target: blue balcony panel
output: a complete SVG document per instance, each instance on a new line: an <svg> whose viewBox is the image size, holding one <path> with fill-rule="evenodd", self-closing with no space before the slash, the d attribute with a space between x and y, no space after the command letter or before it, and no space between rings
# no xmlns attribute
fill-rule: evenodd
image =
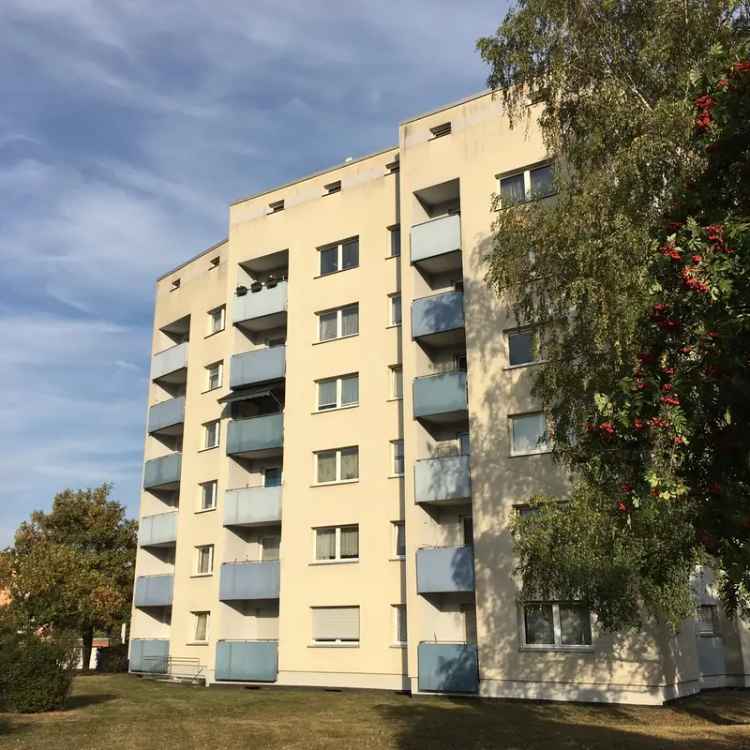
<svg viewBox="0 0 750 750"><path fill-rule="evenodd" d="M173 590L174 576L170 574L163 574L161 575L155 575L139 576L136 578L134 591L134 605L137 607L152 607L171 606L173 598Z"/></svg>
<svg viewBox="0 0 750 750"><path fill-rule="evenodd" d="M177 519L178 515L177 511L171 511L169 512L146 516L140 519L138 535L139 543L141 547L173 546L176 542L177 532Z"/></svg>
<svg viewBox="0 0 750 750"><path fill-rule="evenodd" d="M173 453L162 457L146 461L144 468L144 489L174 490L178 488L180 482L181 466L181 453Z"/></svg>
<svg viewBox="0 0 750 750"><path fill-rule="evenodd" d="M280 567L278 560L268 561L242 562L223 563L221 567L219 600L224 601L272 600L279 598Z"/></svg>
<svg viewBox="0 0 750 750"><path fill-rule="evenodd" d="M149 434L156 433L176 435L182 433L184 424L185 406L185 396L166 400L151 406L149 410L148 425L148 430Z"/></svg>
<svg viewBox="0 0 750 750"><path fill-rule="evenodd" d="M137 672L163 674L167 673L168 666L169 648L170 644L168 639L131 639L130 645L129 672Z"/></svg>
<svg viewBox="0 0 750 750"><path fill-rule="evenodd" d="M221 681L270 682L276 681L278 672L278 641L263 641L219 640L217 644L215 674L215 679Z"/></svg>
<svg viewBox="0 0 750 750"><path fill-rule="evenodd" d="M458 456L442 457L418 460L415 463L415 498L417 503L430 504L453 504L471 502L470 460L468 454Z"/></svg>
<svg viewBox="0 0 750 750"><path fill-rule="evenodd" d="M281 327L286 323L288 288L288 283L280 280L274 287L262 287L258 292L253 292L249 289L243 296L236 296L233 305L233 322L249 332L256 333Z"/></svg>
<svg viewBox="0 0 750 750"><path fill-rule="evenodd" d="M471 546L461 546L459 547L434 547L418 549L416 554L417 570L417 593L422 594L452 593L463 592L473 592L475 587L473 550Z"/></svg>
<svg viewBox="0 0 750 750"><path fill-rule="evenodd" d="M418 690L426 692L457 693L477 693L479 684L478 654L476 645L467 643L420 642L418 646Z"/></svg>
<svg viewBox="0 0 750 750"><path fill-rule="evenodd" d="M277 413L233 421L229 422L227 446L227 455L240 457L259 458L280 455L283 447L283 413Z"/></svg>
<svg viewBox="0 0 750 750"><path fill-rule="evenodd" d="M283 379L285 375L285 360L286 346L276 346L274 347L264 348L232 356L230 370L230 387L233 389L256 385Z"/></svg>
<svg viewBox="0 0 750 750"><path fill-rule="evenodd" d="M413 407L414 417L428 422L441 423L446 423L464 420L468 418L468 411L466 377L466 372L461 369L415 378L413 382Z"/></svg>
<svg viewBox="0 0 750 750"><path fill-rule="evenodd" d="M413 226L411 230L411 262L420 269L430 274L443 273L461 268L461 221L459 213L445 216L437 217Z"/></svg>
<svg viewBox="0 0 750 750"><path fill-rule="evenodd" d="M151 367L151 376L152 380L174 383L184 382L186 378L186 372L188 360L188 342L184 342L170 347L153 355Z"/></svg>
<svg viewBox="0 0 750 750"><path fill-rule="evenodd" d="M412 338L420 343L435 347L457 346L465 341L464 298L463 292L448 292L417 299L412 303L411 312Z"/></svg>
<svg viewBox="0 0 750 750"><path fill-rule="evenodd" d="M224 526L257 526L281 523L281 502L282 486L270 487L259 486L233 489L226 490L224 498Z"/></svg>

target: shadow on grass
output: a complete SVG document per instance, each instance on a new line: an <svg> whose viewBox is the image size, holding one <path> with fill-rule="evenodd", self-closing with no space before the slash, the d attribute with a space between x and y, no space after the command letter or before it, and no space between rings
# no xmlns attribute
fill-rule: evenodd
<svg viewBox="0 0 750 750"><path fill-rule="evenodd" d="M67 711L79 709L97 705L117 699L119 696L115 694L100 693L98 694L81 694L73 695L66 699L63 711Z"/></svg>
<svg viewBox="0 0 750 750"><path fill-rule="evenodd" d="M722 689L702 693L700 697L693 696L677 700L669 704L673 711L703 720L715 726L750 726L750 691L741 689L733 690Z"/></svg>

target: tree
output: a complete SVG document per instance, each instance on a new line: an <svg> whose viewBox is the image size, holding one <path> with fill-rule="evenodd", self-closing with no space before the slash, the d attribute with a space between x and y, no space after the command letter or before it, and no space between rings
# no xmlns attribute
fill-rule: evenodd
<svg viewBox="0 0 750 750"><path fill-rule="evenodd" d="M729 610L746 609L750 564L745 519L750 517L747 453L737 443L737 426L745 414L747 351L748 97L745 43L750 4L725 0L570 2L563 0L521 0L494 36L479 41L480 52L491 67L490 85L499 89L513 121L536 111L548 150L558 158L558 193L553 200L535 201L498 212L488 280L512 304L520 322L543 325L544 366L535 377L535 393L550 412L557 459L574 470L576 481L564 505L541 498L537 510L516 523L518 565L525 587L583 599L608 629L637 625L644 610L677 625L693 608L689 581L695 565L711 556L723 575L722 595ZM524 106L532 98L542 110Z"/></svg>
<svg viewBox="0 0 750 750"><path fill-rule="evenodd" d="M56 495L51 512L34 511L29 522L22 523L16 533L14 546L5 553L0 564L0 580L11 596L10 608L18 623L27 630L49 627L59 630L72 630L80 634L84 669L88 668L94 633L98 629L111 629L127 619L129 615L137 541L137 522L125 518L125 507L109 499L112 485L104 484L93 489L66 490Z"/></svg>

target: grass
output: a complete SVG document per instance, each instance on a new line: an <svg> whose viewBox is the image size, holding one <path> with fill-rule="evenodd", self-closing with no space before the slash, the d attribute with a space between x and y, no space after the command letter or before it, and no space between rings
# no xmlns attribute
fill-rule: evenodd
<svg viewBox="0 0 750 750"><path fill-rule="evenodd" d="M750 691L717 691L678 701L665 707L608 706L511 701L415 697L375 691L331 691L276 688L253 690L192 687L153 682L125 675L78 677L66 710L42 715L0 715L0 748L55 750L175 750L245 750L317 750L328 747L338 750L519 750L523 749L568 750L603 748L610 750L723 750L727 748L750 748Z"/></svg>

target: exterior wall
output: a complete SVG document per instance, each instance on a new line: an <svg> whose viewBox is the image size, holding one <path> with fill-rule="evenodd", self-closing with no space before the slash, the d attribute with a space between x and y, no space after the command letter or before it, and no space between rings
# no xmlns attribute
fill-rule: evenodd
<svg viewBox="0 0 750 750"><path fill-rule="evenodd" d="M432 661L423 685L440 684L441 654L456 653L472 661L461 664L460 677L444 684L490 696L658 703L715 684L745 684L750 668L750 635L733 622L721 621L727 675L702 679L696 625L689 621L674 638L654 627L628 638L595 631L591 649L524 651L509 525L516 504L534 493L564 493L567 483L549 454L510 457L508 416L538 409L530 394L533 367L508 368L505 331L517 325L511 313L483 282L493 216L490 198L497 189L497 175L544 161L548 157L534 125L509 130L498 101L486 93L402 124L398 146L231 205L228 238L157 282L153 353L157 355L177 341L162 330L190 316L186 385L151 382L148 406L185 395L183 437L146 435L145 460L182 451L179 492L143 491L141 516L178 509L176 546L139 548L136 575L175 574L172 608L133 608L132 639L169 639L169 656L199 662L209 682L215 681L217 647L220 641L278 641L278 646L221 648L249 660L254 649L278 666L277 684L419 690L419 644L455 644L423 649ZM231 355L264 349L272 338L286 341L284 379L272 386L283 401L283 455L248 458L227 457L229 410L218 399L229 395ZM218 598L221 563L261 560L264 536L281 534L279 599L223 602ZM416 503L413 468L418 460L456 454L460 434L470 432L470 491L443 502ZM263 485L263 468L284 465L280 523L224 527L224 491ZM416 560L420 547L457 547L469 543L473 547L475 590L457 584L431 594L418 594ZM464 350L468 361L468 403L438 420L414 418L413 380L461 367ZM282 264L287 303L254 332L232 322L237 287L248 287ZM411 305L414 300L463 288L464 325L436 336L424 335L431 314L418 313L420 342L412 340ZM355 646L312 643L312 607L360 606L360 642ZM357 562L315 563L313 528L359 523L360 556ZM318 487L314 474L314 451L358 445L359 480ZM318 413L316 407L316 380L359 372L359 406ZM319 344L316 312L358 302L359 335ZM359 236L359 267L320 277L318 247ZM409 230L416 224L421 242L440 243L445 229L452 256L448 265L411 264ZM195 576L195 545L214 544L213 574ZM201 482L218 480L217 510L198 512ZM202 423L221 418L220 447L202 450ZM408 645L396 645L393 606L407 605ZM405 475L392 477L390 441L404 438ZM194 612L211 612L207 643L194 644ZM226 329L208 336L208 310L226 304ZM224 365L222 388L207 392L206 366L221 360ZM395 559L393 521L406 522L406 559ZM392 399L389 366L403 365L403 399ZM389 326L389 294L401 293L402 325ZM401 224L401 257L391 257L389 227ZM165 361L182 354L176 350L155 359L155 374L162 374ZM451 134L434 139L430 128L451 121ZM221 666L222 673L246 674L247 662ZM241 299L243 308L271 300L260 296ZM451 295L450 321L461 320ZM325 186L338 181L342 190L327 195ZM477 657L478 645L478 684L470 684ZM271 212L269 206L282 199L284 210ZM460 222L460 256L453 250ZM451 217L444 223L424 223L441 216Z"/></svg>

